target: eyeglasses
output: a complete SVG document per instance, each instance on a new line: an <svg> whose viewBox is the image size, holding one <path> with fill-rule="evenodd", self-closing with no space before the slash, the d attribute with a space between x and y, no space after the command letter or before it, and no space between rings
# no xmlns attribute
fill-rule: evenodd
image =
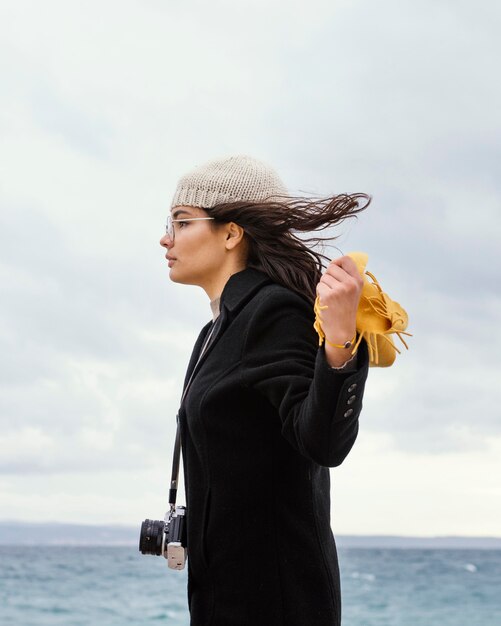
<svg viewBox="0 0 501 626"><path fill-rule="evenodd" d="M169 215L167 218L166 229L166 233L172 241L173 239L174 241L175 235L174 223L179 223L192 221L211 220L216 219L213 217L202 217L194 218L178 219L174 219Z"/></svg>

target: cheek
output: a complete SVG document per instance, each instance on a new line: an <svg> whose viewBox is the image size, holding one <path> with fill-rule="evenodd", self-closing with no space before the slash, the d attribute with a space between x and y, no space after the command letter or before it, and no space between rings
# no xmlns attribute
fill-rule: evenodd
<svg viewBox="0 0 501 626"><path fill-rule="evenodd" d="M193 243L194 247L192 248L196 251L197 255L202 255L207 258L215 258L220 257L223 251L221 241L216 238L216 237L208 230L200 234Z"/></svg>
<svg viewBox="0 0 501 626"><path fill-rule="evenodd" d="M202 242L199 246L196 251L195 255L197 266L202 267L211 268L220 266L222 262L222 253L219 247L211 244L207 242Z"/></svg>
<svg viewBox="0 0 501 626"><path fill-rule="evenodd" d="M209 269L220 266L224 253L224 248L218 240L210 236L210 233L205 232L193 237L190 241L186 241L186 247L183 247L183 255L188 257L190 261L190 266L194 269L198 270Z"/></svg>

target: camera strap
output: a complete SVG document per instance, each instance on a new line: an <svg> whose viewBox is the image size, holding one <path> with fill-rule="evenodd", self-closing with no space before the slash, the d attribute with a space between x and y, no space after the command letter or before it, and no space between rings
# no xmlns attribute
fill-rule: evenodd
<svg viewBox="0 0 501 626"><path fill-rule="evenodd" d="M174 446L172 472L169 493L169 504L172 512L175 510L178 483L179 469L181 453L181 441L179 421L179 410L176 416L177 427ZM180 403L180 407L181 407L197 370L197 366L206 350L213 336L216 325L221 316L219 315L213 322L207 334L192 372L183 392Z"/></svg>

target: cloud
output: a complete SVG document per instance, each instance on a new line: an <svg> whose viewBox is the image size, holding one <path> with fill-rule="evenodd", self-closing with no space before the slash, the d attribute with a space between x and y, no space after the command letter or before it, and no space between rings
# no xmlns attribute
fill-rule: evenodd
<svg viewBox="0 0 501 626"><path fill-rule="evenodd" d="M132 466L143 475L169 464L177 406L186 365L199 330L211 317L203 291L170 283L159 240L177 178L194 165L223 154L248 152L273 164L291 190L319 195L364 191L374 198L360 218L330 231L340 235L335 244L345 251L366 250L370 269L386 291L410 312L410 347L389 370L371 371L361 424L368 437L384 439L395 460L403 454L410 465L424 453L437 469L468 454L481 456L499 435L499 336L496 331L501 311L497 272L501 231L498 175L500 86L492 78L499 53L499 6L472 7L468 2L431 3L346 1L282 2L278 0L165 3L157 0L75 4L55 0L42 4L25 0L0 7L1 54L10 61L0 69L1 104L0 341L0 471L8 484L2 495L5 502L25 481L50 474L63 491L70 488L69 473L92 505L101 506L108 494L89 496L97 471L111 493ZM70 510L85 514L85 504L71 500ZM19 511L29 503L16 499Z"/></svg>

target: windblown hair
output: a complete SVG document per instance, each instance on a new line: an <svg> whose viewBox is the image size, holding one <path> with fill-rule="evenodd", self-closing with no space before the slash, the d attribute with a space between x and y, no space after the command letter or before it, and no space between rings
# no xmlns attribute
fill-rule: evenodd
<svg viewBox="0 0 501 626"><path fill-rule="evenodd" d="M318 244L322 242L336 240L336 236L315 236L305 239L298 237L294 232L306 232L319 231L340 223L345 219L355 217L371 203L371 197L363 193L337 195L323 199L284 197L284 201L268 200L260 202L237 201L219 204L211 208L204 209L208 215L216 219L210 224L217 228L217 223L235 222L244 229L249 248L247 266L263 271L275 282L283 285L304 297L313 305L316 297L316 286L321 277L324 267L321 260L330 261L325 255L308 247L307 243Z"/></svg>

